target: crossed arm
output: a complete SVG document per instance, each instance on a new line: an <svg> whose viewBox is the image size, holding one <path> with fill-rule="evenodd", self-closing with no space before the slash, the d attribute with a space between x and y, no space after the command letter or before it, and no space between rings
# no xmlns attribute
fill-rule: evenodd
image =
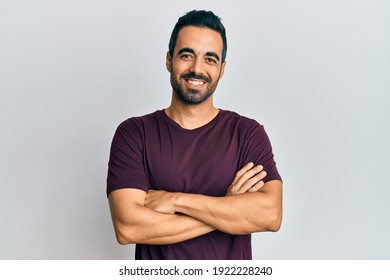
<svg viewBox="0 0 390 280"><path fill-rule="evenodd" d="M137 189L122 189L112 192L109 197L111 213L118 242L122 244L136 243L141 244L172 244L193 238L207 233L216 229L231 234L245 234L262 231L277 231L280 227L282 216L282 183L277 180L270 181L264 184L262 180L266 175L261 166L254 166L250 162L237 172L232 183L224 197L212 197L203 195L157 191L152 190L146 193Z"/></svg>

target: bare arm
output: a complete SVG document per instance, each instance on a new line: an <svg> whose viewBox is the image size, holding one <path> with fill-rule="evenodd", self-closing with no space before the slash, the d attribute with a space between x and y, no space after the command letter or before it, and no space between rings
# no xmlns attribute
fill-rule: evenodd
<svg viewBox="0 0 390 280"><path fill-rule="evenodd" d="M281 225L282 213L282 183L277 180L265 183L259 192L250 192L231 196L219 197L211 197L200 195L195 195L178 193L175 202L173 206L176 211L181 212L204 222L224 232L232 234L245 234L263 231L278 231Z"/></svg>
<svg viewBox="0 0 390 280"><path fill-rule="evenodd" d="M172 244L196 237L207 233L214 230L212 227L191 217L183 215L160 213L144 206L144 202L146 194L144 191L136 189L120 189L113 192L109 196L109 200L112 218L117 239L120 244L128 244L132 243L145 244Z"/></svg>
<svg viewBox="0 0 390 280"><path fill-rule="evenodd" d="M261 166L251 167L254 165L248 164L238 172L234 180L225 197L212 197L203 195L180 193L173 193L162 191L149 191L146 197L145 205L157 211L165 213L171 213L180 212L199 220L221 231L232 234L245 234L262 231L276 231L280 228L282 216L282 182L278 180L270 181L264 184L261 180L265 175Z"/></svg>
<svg viewBox="0 0 390 280"><path fill-rule="evenodd" d="M187 195L182 193L171 193L163 191L150 191L146 194L143 190L131 189L120 189L112 192L109 196L110 209L117 239L120 244L128 244L132 243L145 244L171 244L194 238L215 230L215 227L206 222L191 215L185 211L174 211L171 206L176 197L173 195ZM252 168L254 164L248 164L238 171L227 193L227 197L242 195L245 193L254 193L264 186L262 180L266 174L262 172L262 168L256 167ZM212 203L215 198L199 195L190 195L186 198L196 198L200 203L203 197L207 198L208 203ZM188 215L174 214L176 212L181 212ZM190 211L197 212L196 208ZM202 203L197 205L202 208ZM211 224L214 221L210 219ZM246 201L242 200L245 205Z"/></svg>

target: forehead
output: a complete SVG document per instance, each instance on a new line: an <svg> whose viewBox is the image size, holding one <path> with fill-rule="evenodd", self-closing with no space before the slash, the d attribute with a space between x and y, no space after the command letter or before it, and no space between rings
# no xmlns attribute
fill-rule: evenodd
<svg viewBox="0 0 390 280"><path fill-rule="evenodd" d="M209 51L215 52L222 55L223 43L221 34L214 30L205 27L187 26L182 28L179 32L177 39L174 53L177 53L180 49L185 48L190 48L197 52L211 52Z"/></svg>

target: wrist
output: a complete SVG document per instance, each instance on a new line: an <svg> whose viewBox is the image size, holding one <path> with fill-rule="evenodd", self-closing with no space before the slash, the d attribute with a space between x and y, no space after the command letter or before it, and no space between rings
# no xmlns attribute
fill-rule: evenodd
<svg viewBox="0 0 390 280"><path fill-rule="evenodd" d="M174 212L177 212L182 213L181 204L181 202L183 198L184 195L185 197L185 193L175 192L177 193L173 193L173 200L172 200Z"/></svg>

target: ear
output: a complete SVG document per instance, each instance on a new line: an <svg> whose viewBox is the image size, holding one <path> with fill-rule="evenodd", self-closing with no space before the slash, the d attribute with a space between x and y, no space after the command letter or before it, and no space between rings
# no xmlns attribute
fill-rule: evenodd
<svg viewBox="0 0 390 280"><path fill-rule="evenodd" d="M172 60L169 52L168 50L166 57L166 67L169 73L170 71L171 73Z"/></svg>
<svg viewBox="0 0 390 280"><path fill-rule="evenodd" d="M227 61L226 60L222 63L221 67L220 76L219 75L219 80L221 80L224 74L224 72Z"/></svg>

